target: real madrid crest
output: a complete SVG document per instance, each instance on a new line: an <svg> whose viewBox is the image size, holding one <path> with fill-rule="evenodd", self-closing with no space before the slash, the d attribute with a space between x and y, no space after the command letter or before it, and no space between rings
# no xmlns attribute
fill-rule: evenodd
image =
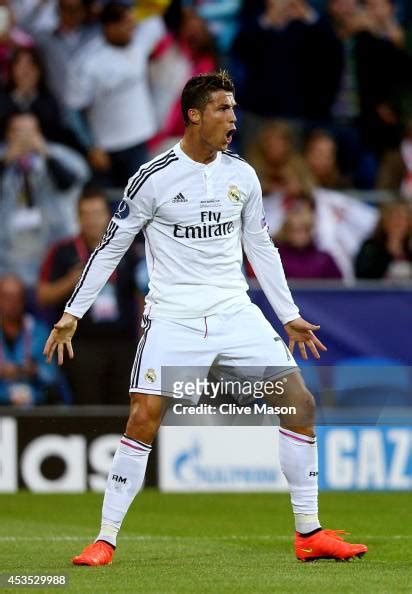
<svg viewBox="0 0 412 594"><path fill-rule="evenodd" d="M144 376L145 380L150 383L154 383L156 380L156 373L154 369L152 368L148 368Z"/></svg>
<svg viewBox="0 0 412 594"><path fill-rule="evenodd" d="M228 191L228 198L234 203L239 204L242 202L241 199L241 192L239 189L236 185L230 185Z"/></svg>

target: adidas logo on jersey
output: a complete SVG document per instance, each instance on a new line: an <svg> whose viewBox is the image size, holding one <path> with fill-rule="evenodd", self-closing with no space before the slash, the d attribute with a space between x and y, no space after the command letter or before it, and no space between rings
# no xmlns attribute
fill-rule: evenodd
<svg viewBox="0 0 412 594"><path fill-rule="evenodd" d="M172 203L186 203L189 201L182 195L184 194L180 193L172 199Z"/></svg>

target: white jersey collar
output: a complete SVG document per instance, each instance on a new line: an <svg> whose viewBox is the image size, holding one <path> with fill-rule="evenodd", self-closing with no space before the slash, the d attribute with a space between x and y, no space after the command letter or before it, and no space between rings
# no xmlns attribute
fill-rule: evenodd
<svg viewBox="0 0 412 594"><path fill-rule="evenodd" d="M209 171L213 169L218 166L221 160L222 152L218 151L215 159L211 162L207 164L201 163L193 160L182 150L181 146L180 141L172 148L178 157L185 161L189 163L193 166L205 171Z"/></svg>

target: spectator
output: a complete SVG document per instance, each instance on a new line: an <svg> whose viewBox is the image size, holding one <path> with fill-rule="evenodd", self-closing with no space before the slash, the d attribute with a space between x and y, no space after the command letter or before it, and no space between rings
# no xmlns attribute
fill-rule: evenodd
<svg viewBox="0 0 412 594"><path fill-rule="evenodd" d="M312 126L331 126L332 108L338 91L341 62L340 43L328 19L324 16L318 14L313 8L313 4L305 0L288 0L288 6L289 18L299 24L302 30L301 63L299 75L303 101L304 119Z"/></svg>
<svg viewBox="0 0 412 594"><path fill-rule="evenodd" d="M38 269L46 248L51 242L68 235L76 228L76 222L74 204L78 196L79 186L88 178L88 168L83 159L75 152L61 145L47 142L41 132L37 119L32 114L19 114L11 117L6 128L6 143L0 146L0 218L2 222L0 230L0 273L11 272L17 273L28 287L32 287L37 279Z"/></svg>
<svg viewBox="0 0 412 594"><path fill-rule="evenodd" d="M130 321L136 319L138 305L135 287L136 253L134 245L120 263L89 312L85 315L79 328L75 343L76 357L65 366L75 403L80 404L122 404L122 395L128 392L129 372L134 356L137 327ZM89 188L80 198L78 206L80 234L52 246L43 264L37 290L38 303L42 306L54 309L50 312L54 320L62 313L65 303L71 294L90 255L99 243L110 219L109 205L101 191L95 188ZM89 380L92 374L94 379L91 384Z"/></svg>
<svg viewBox="0 0 412 594"><path fill-rule="evenodd" d="M263 13L265 6L265 0L243 0L242 4L241 17L243 23L253 18L257 18L261 14Z"/></svg>
<svg viewBox="0 0 412 594"><path fill-rule="evenodd" d="M392 0L364 0L364 4L367 15L367 19L366 28L374 35L388 40L394 45L402 49L405 45L405 33L397 20L395 13L395 2Z"/></svg>
<svg viewBox="0 0 412 594"><path fill-rule="evenodd" d="M285 167L283 173L283 191L267 196L264 201L267 221L271 235L275 236L281 227L287 215L292 209L302 206L306 206L313 210L315 218L315 244L322 251L329 253L335 261L345 279L353 279L353 260L363 240L370 234L376 223L377 214L374 208L344 194L316 187L308 169L302 159L293 157Z"/></svg>
<svg viewBox="0 0 412 594"><path fill-rule="evenodd" d="M242 106L242 146L247 146L260 128L272 118L302 119L303 115L303 90L301 83L303 29L297 21L291 22L287 3L276 0L267 0L264 13L258 18L246 23L235 40L233 52L238 67L242 72L242 82L238 87L239 102Z"/></svg>
<svg viewBox="0 0 412 594"><path fill-rule="evenodd" d="M337 43L329 24L316 13L305 0L266 0L264 13L256 20L252 19L246 22L236 39L233 48L233 54L237 68L240 72L239 101L243 108L242 133L242 142L245 147L261 126L274 118L289 119L300 133L305 119L318 120L328 119L336 91L335 73L331 68L334 64ZM325 69L319 67L319 62L326 63Z"/></svg>
<svg viewBox="0 0 412 594"><path fill-rule="evenodd" d="M194 8L201 18L205 20L211 33L215 37L219 51L223 55L227 54L231 46L238 29L238 23L239 15L242 5L242 0L183 0L183 4L187 7Z"/></svg>
<svg viewBox="0 0 412 594"><path fill-rule="evenodd" d="M15 19L14 14L11 8L9 0L0 0L0 86L6 84L8 80L10 61L13 53L17 48L26 47L32 47L33 43L32 38L15 24Z"/></svg>
<svg viewBox="0 0 412 594"><path fill-rule="evenodd" d="M283 186L283 180L282 176L284 167L295 154L294 137L293 130L286 122L280 121L273 121L260 130L256 138L249 146L247 152L247 158L251 165L255 168L261 183L264 195L282 190Z"/></svg>
<svg viewBox="0 0 412 594"><path fill-rule="evenodd" d="M324 130L313 130L306 139L304 150L304 158L314 178L316 185L324 188L335 189L337 190L349 187L349 182L339 170L337 155L338 150L336 142L333 136Z"/></svg>
<svg viewBox="0 0 412 594"><path fill-rule="evenodd" d="M385 151L398 145L400 138L400 128L396 105L403 89L411 85L411 63L405 51L401 47L402 32L395 21L393 4L388 0L370 0L362 10L357 0L329 0L329 11L334 28L341 45L340 85L333 111L339 134L339 142L344 144L344 155L352 169L358 168L355 182L369 188L376 174L376 161Z"/></svg>
<svg viewBox="0 0 412 594"><path fill-rule="evenodd" d="M377 187L381 189L392 190L401 194L402 197L409 200L412 199L412 119L409 118L406 123L404 135L399 148L391 150L386 152L382 160L380 165L377 183Z"/></svg>
<svg viewBox="0 0 412 594"><path fill-rule="evenodd" d="M356 258L356 277L366 279L380 279L384 278L393 280L406 279L412 280L412 223L410 207L406 202L395 201L383 205L380 218L372 236L364 242Z"/></svg>
<svg viewBox="0 0 412 594"><path fill-rule="evenodd" d="M171 0L134 0L135 8L135 14L137 20L143 20L156 14L161 14L168 8L171 3ZM129 3L133 3L133 0L132 1Z"/></svg>
<svg viewBox="0 0 412 594"><path fill-rule="evenodd" d="M55 365L48 365L44 359L43 350L48 331L39 321L25 312L25 291L22 282L16 277L12 275L0 277L0 403L4 405L25 406L42 403L45 399L48 390L57 380L57 371Z"/></svg>
<svg viewBox="0 0 412 594"><path fill-rule="evenodd" d="M56 28L58 20L57 11L57 0L11 0L11 5L18 25L24 29L27 28L36 33L43 32L51 32Z"/></svg>
<svg viewBox="0 0 412 594"><path fill-rule="evenodd" d="M58 0L58 24L53 31L33 32L46 67L47 79L50 89L58 100L61 107L65 105L66 89L69 66L75 59L97 35L98 31L97 27L86 22L86 15L85 0Z"/></svg>
<svg viewBox="0 0 412 594"><path fill-rule="evenodd" d="M391 190L396 192L400 192L401 185L406 182L405 190L412 180L412 176L409 178L405 164L400 151L393 149L394 150L387 151L382 158L378 171L376 185L377 189L386 190ZM404 198L408 197L409 192L405 193L401 190L401 194Z"/></svg>
<svg viewBox="0 0 412 594"><path fill-rule="evenodd" d="M403 198L410 200L412 199L412 118L407 122L405 134L400 146L400 153L404 167L404 172L400 186L400 192Z"/></svg>
<svg viewBox="0 0 412 594"><path fill-rule="evenodd" d="M2 118L1 135L4 135L4 125L11 115L17 113L31 113L36 116L47 140L61 140L63 126L57 101L52 94L48 91L42 66L39 55L34 48L21 48L15 51L10 64L10 72L9 83L4 91L0 93L0 111Z"/></svg>
<svg viewBox="0 0 412 594"><path fill-rule="evenodd" d="M164 34L164 26L161 17L153 17L144 21L136 28L132 9L118 2L110 2L104 7L101 17L103 28L103 35L96 42L91 50L73 64L68 87L66 101L72 111L73 125L87 148L90 162L96 174L97 179L106 185L117 186L124 186L141 164L148 160L147 141L156 133L156 122L148 82L148 60L153 49ZM82 117L83 110L87 110L87 118Z"/></svg>
<svg viewBox="0 0 412 594"><path fill-rule="evenodd" d="M365 20L361 11L358 0L329 0L328 9L332 27L340 44L340 62L338 66L338 85L336 101L333 110L333 114L336 119L343 122L352 124L359 115L359 95L354 38L354 35L361 30Z"/></svg>
<svg viewBox="0 0 412 594"><path fill-rule="evenodd" d="M279 250L286 276L290 279L341 279L342 275L333 258L326 252L319 250L315 244L314 228L315 224L314 212L307 205L290 210L278 234L274 239Z"/></svg>
<svg viewBox="0 0 412 594"><path fill-rule="evenodd" d="M379 158L389 149L397 147L400 141L402 130L400 124L402 96L407 89L412 90L412 61L407 55L404 49L404 32L396 21L394 4L389 0L366 0L366 22L363 30L356 36L361 119L361 123L365 142Z"/></svg>
<svg viewBox="0 0 412 594"><path fill-rule="evenodd" d="M150 66L151 78L151 86L160 129L158 133L150 142L151 149L160 152L175 144L184 134L184 124L181 112L180 101L181 93L185 84L190 77L215 70L216 66L215 49L212 38L204 22L194 11L187 9L182 12L181 21L175 34L169 33L163 38L156 49Z"/></svg>
<svg viewBox="0 0 412 594"><path fill-rule="evenodd" d="M83 0L85 6L85 10L86 14L85 17L85 24L91 26L100 28L100 18L103 7L103 3L102 0Z"/></svg>

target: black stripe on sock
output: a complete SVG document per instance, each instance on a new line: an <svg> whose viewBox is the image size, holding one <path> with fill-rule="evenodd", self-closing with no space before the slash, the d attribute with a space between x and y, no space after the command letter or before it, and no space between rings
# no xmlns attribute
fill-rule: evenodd
<svg viewBox="0 0 412 594"><path fill-rule="evenodd" d="M125 433L123 434L125 438L130 440L150 450L152 449L152 446L149 444L147 444L131 437Z"/></svg>
<svg viewBox="0 0 412 594"><path fill-rule="evenodd" d="M315 529L312 531L308 533L300 533L299 531L299 535L304 538L309 537L313 535L322 530L322 527L318 527L320 528Z"/></svg>
<svg viewBox="0 0 412 594"><path fill-rule="evenodd" d="M104 542L110 546L113 550L116 550L116 546L115 546L111 543L103 539L99 539L94 542Z"/></svg>

